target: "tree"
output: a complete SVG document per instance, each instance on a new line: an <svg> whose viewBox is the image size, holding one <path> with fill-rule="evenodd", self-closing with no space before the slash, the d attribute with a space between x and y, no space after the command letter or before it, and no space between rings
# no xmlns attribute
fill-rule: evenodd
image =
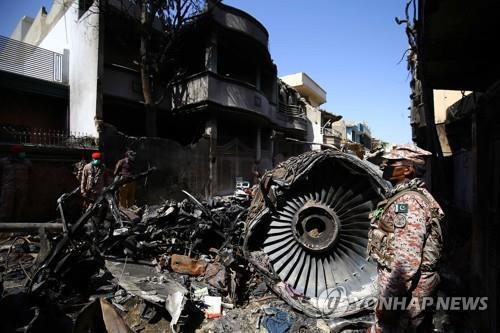
<svg viewBox="0 0 500 333"><path fill-rule="evenodd" d="M158 76L160 70L172 62L171 54L171 50L175 45L180 36L185 25L190 23L199 18L203 13L202 4L203 0L137 0L140 7L140 63L142 90L146 112L146 129L149 136L156 136L156 118L157 106L163 98L154 101L154 81ZM154 35L160 32L160 45L159 52L153 52L151 41ZM159 27L160 31L155 27L155 23L159 23ZM169 79L171 81L176 79L175 76ZM163 90L167 88L164 85Z"/></svg>
<svg viewBox="0 0 500 333"><path fill-rule="evenodd" d="M172 82L178 79L183 73L174 68L176 52L173 52L178 45L187 26L192 25L212 10L218 1L202 0L120 0L119 5L114 1L113 7L119 9L124 16L123 18L132 22L136 25L135 29L138 33L140 42L139 51L140 59L138 59L142 89L143 101L146 113L146 135L151 136L156 136L156 117L158 105L162 102L167 93L168 88ZM104 6L100 6L100 12L105 16L112 0L103 0ZM167 77L163 74L167 71L174 74Z"/></svg>

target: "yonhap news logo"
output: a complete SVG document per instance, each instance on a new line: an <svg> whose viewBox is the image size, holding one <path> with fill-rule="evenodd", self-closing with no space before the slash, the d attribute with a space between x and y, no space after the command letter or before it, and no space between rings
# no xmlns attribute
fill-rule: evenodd
<svg viewBox="0 0 500 333"><path fill-rule="evenodd" d="M337 286L337 287L325 289L318 297L316 307L321 310L323 316L327 317L333 314L337 316L344 314L347 309L349 305L348 296L346 288L342 286Z"/></svg>
<svg viewBox="0 0 500 333"><path fill-rule="evenodd" d="M329 288L323 291L315 300L315 305L321 312L322 316L327 317L333 316L337 317L362 310L369 309L373 309L376 304L379 309L389 311L406 311L412 309L416 309L420 310L431 309L445 311L485 311L488 307L488 297L462 297L458 296L444 297L383 297L371 296L359 298L355 297L347 292L346 288L342 286L333 288Z"/></svg>
<svg viewBox="0 0 500 333"><path fill-rule="evenodd" d="M459 297L461 296L443 297L384 297L378 298L378 307L383 310L400 311L406 311L410 309L417 309L419 310L432 309L444 311L485 311L488 307L488 297Z"/></svg>

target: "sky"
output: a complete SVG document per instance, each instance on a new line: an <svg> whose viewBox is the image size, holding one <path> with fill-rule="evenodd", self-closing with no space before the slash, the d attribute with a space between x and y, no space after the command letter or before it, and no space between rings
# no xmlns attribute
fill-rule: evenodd
<svg viewBox="0 0 500 333"><path fill-rule="evenodd" d="M407 41L403 26L398 26L393 18L404 16L404 2L400 0L248 0L224 0L224 3L244 10L262 23L269 32L270 53L278 69L279 76L300 72L305 72L327 92L327 102L321 107L332 113L342 115L347 121L366 121L371 129L373 136L392 143L404 143L411 142L411 130L409 120L409 78L405 59L400 61L407 47ZM23 15L34 17L41 7L50 8L52 0L0 0L0 35L9 36Z"/></svg>

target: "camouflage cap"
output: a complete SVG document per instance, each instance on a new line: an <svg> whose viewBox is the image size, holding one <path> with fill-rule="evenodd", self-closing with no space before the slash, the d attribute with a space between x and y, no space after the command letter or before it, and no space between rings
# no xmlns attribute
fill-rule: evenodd
<svg viewBox="0 0 500 333"><path fill-rule="evenodd" d="M425 157L433 155L431 153L425 150L420 148L413 144L405 144L403 145L395 145L391 151L387 154L382 157L389 160L407 160L419 165L425 165Z"/></svg>

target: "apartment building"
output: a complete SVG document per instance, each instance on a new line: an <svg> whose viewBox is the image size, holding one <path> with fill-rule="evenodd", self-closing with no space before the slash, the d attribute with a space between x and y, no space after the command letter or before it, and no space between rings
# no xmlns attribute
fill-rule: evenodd
<svg viewBox="0 0 500 333"><path fill-rule="evenodd" d="M164 193L164 189L179 186L206 196L232 192L236 179L252 180L251 168L256 161L262 170L271 168L276 160L303 152L308 146L301 144L290 144L289 138L306 140L310 126L305 110L296 99L280 97L280 85L268 45L269 34L264 26L249 14L219 2L207 4L215 6L184 32L183 41L176 51L180 55L171 71L182 70L183 74L167 87L163 101L158 105L154 125L154 138L147 130L147 116L144 109L139 67L139 36L132 19L134 8L124 11L122 1L110 0L104 12L98 2L63 0L54 2L49 10L42 8L35 18L22 18L10 39L3 37L9 45L20 44L40 51L31 53L12 68L37 67L40 62L39 53L47 52L55 55L60 64L50 85L61 91L60 108L50 107L52 113L57 109L53 122L44 126L67 132L83 133L97 142L109 165L113 165L127 148L136 149L141 163L160 167L154 183L159 188L151 193ZM20 115L8 109L10 122L21 123ZM40 108L34 107L33 112L41 114ZM51 100L47 105L56 105ZM25 72L27 77L35 75ZM20 106L16 98L14 104Z"/></svg>

